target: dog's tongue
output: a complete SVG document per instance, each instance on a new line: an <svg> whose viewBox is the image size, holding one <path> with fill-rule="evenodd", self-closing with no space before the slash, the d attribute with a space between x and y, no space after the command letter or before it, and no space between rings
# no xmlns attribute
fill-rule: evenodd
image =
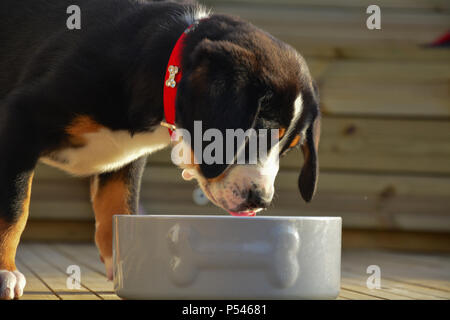
<svg viewBox="0 0 450 320"><path fill-rule="evenodd" d="M229 211L229 213L233 216L256 216L256 212L254 211L237 212L235 212Z"/></svg>

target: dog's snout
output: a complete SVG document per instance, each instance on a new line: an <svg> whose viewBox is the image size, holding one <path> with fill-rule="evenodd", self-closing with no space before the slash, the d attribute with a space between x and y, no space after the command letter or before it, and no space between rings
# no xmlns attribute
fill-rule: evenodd
<svg viewBox="0 0 450 320"><path fill-rule="evenodd" d="M263 194L261 191L250 189L248 192L246 202L246 207L249 209L265 209L269 206L270 202Z"/></svg>

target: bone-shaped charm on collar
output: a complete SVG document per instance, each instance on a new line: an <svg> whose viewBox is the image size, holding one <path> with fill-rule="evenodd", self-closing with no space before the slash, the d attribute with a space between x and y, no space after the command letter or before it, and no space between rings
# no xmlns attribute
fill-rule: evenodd
<svg viewBox="0 0 450 320"><path fill-rule="evenodd" d="M173 88L175 88L176 84L175 77L179 70L180 69L176 66L170 65L168 68L169 73L169 77L166 82L166 86Z"/></svg>

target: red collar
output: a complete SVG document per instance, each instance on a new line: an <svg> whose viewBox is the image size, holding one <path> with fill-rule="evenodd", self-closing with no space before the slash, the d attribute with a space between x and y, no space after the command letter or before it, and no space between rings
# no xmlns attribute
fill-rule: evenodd
<svg viewBox="0 0 450 320"><path fill-rule="evenodd" d="M196 21L187 28L178 39L173 49L169 59L164 80L164 85L163 98L165 121L161 121L161 125L167 127L170 135L172 135L172 131L176 129L175 124L176 96L179 82L182 76L181 57L182 50L184 46L184 40L187 34L195 28L199 21Z"/></svg>

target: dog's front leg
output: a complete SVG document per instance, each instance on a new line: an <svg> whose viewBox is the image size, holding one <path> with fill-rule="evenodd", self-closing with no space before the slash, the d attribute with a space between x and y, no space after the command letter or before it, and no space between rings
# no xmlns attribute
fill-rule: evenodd
<svg viewBox="0 0 450 320"><path fill-rule="evenodd" d="M96 226L95 241L99 251L101 259L105 264L107 277L111 280L113 276L112 271L112 216L115 214L135 214L138 210L140 183L142 175L146 162L146 156L139 159L116 171L100 174L92 178L91 183L91 197L95 214Z"/></svg>
<svg viewBox="0 0 450 320"><path fill-rule="evenodd" d="M4 185L0 191L0 299L13 299L22 296L26 281L24 276L16 268L15 261L16 251L23 231L27 222L33 173L27 171L16 174L9 172L1 172L0 177L5 178L0 180Z"/></svg>

